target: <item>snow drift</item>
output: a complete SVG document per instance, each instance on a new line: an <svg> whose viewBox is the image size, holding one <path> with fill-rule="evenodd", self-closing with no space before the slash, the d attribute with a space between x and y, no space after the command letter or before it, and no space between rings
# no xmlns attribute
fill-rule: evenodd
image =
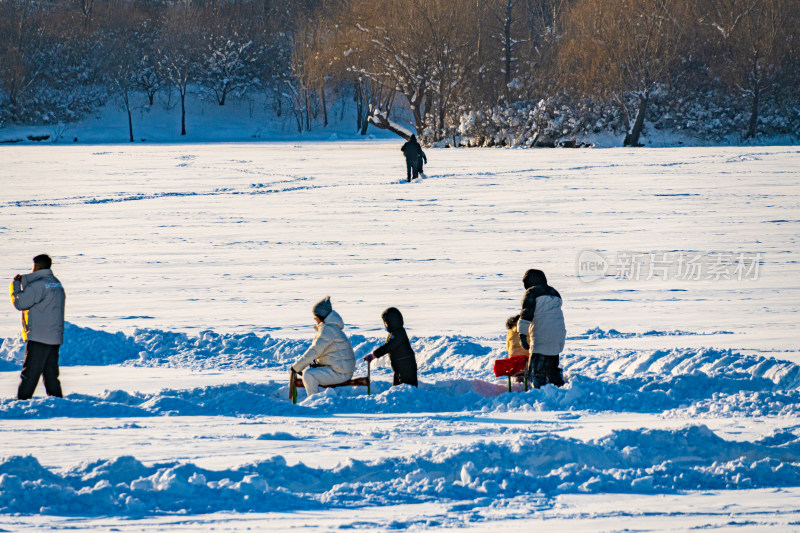
<svg viewBox="0 0 800 533"><path fill-rule="evenodd" d="M60 359L62 365L103 365L118 364L157 367L161 365L197 369L255 369L284 368L303 354L310 344L310 340L284 339L252 333L236 334L222 334L208 330L195 335L156 329L137 329L130 335L102 331L67 323ZM792 389L800 387L800 365L770 357L745 355L729 350L701 349L649 350L616 350L605 353L564 353L561 360L570 374L602 379L625 379L641 376L675 376L699 373L712 377L768 379L778 389ZM483 378L490 376L494 360L506 356L504 337L489 338L449 335L412 338L421 374L450 375L454 377ZM0 339L0 370L17 370L24 357L24 343L18 338ZM710 334L706 333L649 331L644 333L630 333L594 328L569 339L591 339ZM381 343L383 339L350 335L358 360ZM388 361L384 358L374 362L378 369L388 370Z"/></svg>
<svg viewBox="0 0 800 533"><path fill-rule="evenodd" d="M307 399L301 391L301 403L293 406L288 399L288 384L284 382L245 383L218 385L178 390L167 389L151 394L114 390L95 396L72 393L64 398L35 398L26 402L0 398L0 419L177 416L307 416L353 413L374 414L539 411L625 412L662 413L671 417L721 417L796 416L800 413L800 390L776 390L773 382L764 378L756 379L746 376L713 379L699 372L690 375L614 380L608 381L577 375L562 389L549 386L535 390L507 394L505 385L482 380L451 379L422 383L419 388L408 386L391 387L388 378L373 381L371 396L367 396L365 387L329 389Z"/></svg>
<svg viewBox="0 0 800 533"><path fill-rule="evenodd" d="M58 417L219 416L308 415L342 413L412 413L476 411L553 410L664 413L670 416L787 416L800 414L800 367L791 362L715 349L687 349L565 353L561 359L569 381L561 390L550 386L537 390L508 394L505 379L496 380L491 373L493 360L504 356L503 340L452 336L413 338L419 364L421 387L390 387L388 362L384 357L373 371L372 397L363 388L331 389L309 399L302 394L300 406L290 405L286 382L274 380L274 373L268 372L263 382L216 385L183 390L165 390L152 394L111 390L99 395L70 394L64 399L42 398L22 403L7 399L0 400L0 419ZM308 348L310 340L276 339L268 335L202 333L196 336L159 330L136 330L133 335L113 334L68 324L62 354L62 363L75 365L110 364L183 367L195 369L261 369L280 372ZM7 369L17 369L22 356L22 342L6 338L0 345L0 360ZM383 341L354 335L352 339L359 362L358 374L366 373L359 358Z"/></svg>
<svg viewBox="0 0 800 533"><path fill-rule="evenodd" d="M703 425L674 430L616 430L606 437L586 442L554 435L521 436L510 443L485 442L436 448L409 458L385 458L374 462L350 461L331 469L310 468L302 464L289 466L282 456L228 470L208 470L189 463L171 462L146 465L128 456L85 463L60 473L44 467L33 457L11 457L0 462L0 512L25 513L76 515L137 515L168 512L205 513L221 511L269 511L353 507L445 501L490 501L523 496L551 496L567 493L672 493L682 491L798 486L800 478L800 438L790 433L778 433L760 442L746 443L723 440Z"/></svg>

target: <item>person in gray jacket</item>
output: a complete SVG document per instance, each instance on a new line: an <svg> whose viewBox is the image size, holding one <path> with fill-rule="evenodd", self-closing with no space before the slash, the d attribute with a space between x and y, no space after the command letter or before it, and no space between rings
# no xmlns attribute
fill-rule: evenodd
<svg viewBox="0 0 800 533"><path fill-rule="evenodd" d="M565 345L566 333L561 296L554 288L548 285L545 274L541 270L531 269L524 274L523 282L526 292L522 302L522 312L517 326L522 346L529 351L528 374L532 374L533 384L537 389L549 382L558 387L564 384L562 372L559 366L559 356Z"/></svg>
<svg viewBox="0 0 800 533"><path fill-rule="evenodd" d="M59 379L59 349L63 342L65 299L65 292L60 282L53 274L51 269L52 261L49 255L37 255L33 260L33 273L15 276L10 287L11 300L16 309L22 311L22 335L26 343L25 356L17 398L23 401L32 397L42 375L47 394L51 396L62 397L62 391Z"/></svg>
<svg viewBox="0 0 800 533"><path fill-rule="evenodd" d="M321 385L333 385L345 382L351 379L355 369L355 355L350 340L344 332L344 323L340 315L332 309L331 298L327 296L314 305L313 312L316 323L316 334L309 349L290 367L294 372L301 376L308 396L318 393Z"/></svg>

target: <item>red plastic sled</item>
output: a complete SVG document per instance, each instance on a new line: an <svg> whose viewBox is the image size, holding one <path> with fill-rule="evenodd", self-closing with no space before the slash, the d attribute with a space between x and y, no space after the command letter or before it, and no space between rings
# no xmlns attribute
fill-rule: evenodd
<svg viewBox="0 0 800 533"><path fill-rule="evenodd" d="M527 365L528 357L525 355L518 355L512 357L496 360L494 366L494 372L496 377L513 376L524 373Z"/></svg>

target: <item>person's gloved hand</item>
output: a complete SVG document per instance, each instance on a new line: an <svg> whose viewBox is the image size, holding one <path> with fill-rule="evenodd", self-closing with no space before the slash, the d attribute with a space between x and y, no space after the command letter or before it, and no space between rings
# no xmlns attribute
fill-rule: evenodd
<svg viewBox="0 0 800 533"><path fill-rule="evenodd" d="M294 369L293 367L294 366L290 367L290 380L292 375L293 374L297 376L302 376L302 372L299 372Z"/></svg>
<svg viewBox="0 0 800 533"><path fill-rule="evenodd" d="M522 347L526 350L529 350L530 348L528 341L528 336L526 335L520 335L520 339Z"/></svg>
<svg viewBox="0 0 800 533"><path fill-rule="evenodd" d="M376 356L373 354L375 353L371 353L364 356L364 361L368 363L369 363L375 359L376 359Z"/></svg>

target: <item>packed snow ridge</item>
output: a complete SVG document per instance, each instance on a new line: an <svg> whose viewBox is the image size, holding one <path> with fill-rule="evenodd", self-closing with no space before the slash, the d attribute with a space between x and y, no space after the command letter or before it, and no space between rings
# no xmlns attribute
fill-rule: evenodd
<svg viewBox="0 0 800 533"><path fill-rule="evenodd" d="M363 387L332 389L292 406L288 399L288 383L266 376L262 381L145 393L111 390L99 395L70 394L63 399L43 398L25 402L0 399L0 419L67 417L129 417L174 415L191 416L298 416L341 413L412 413L476 411L555 410L663 413L669 416L784 416L800 414L800 366L787 361L717 349L617 350L606 352L567 352L561 357L569 383L560 389L551 386L522 393L520 384L513 385L520 394L507 394L507 381L495 379L491 371L494 360L505 356L503 340L454 336L413 338L420 369L421 387L390 387L388 361L381 361L373 371L372 396ZM113 364L182 367L196 369L244 369L285 370L308 346L308 340L277 339L267 335L202 333L196 336L158 330L137 330L133 335L113 334L68 324L61 358L66 365L104 365ZM9 369L17 369L23 353L19 340L5 339L0 346L0 360ZM371 351L381 340L352 336L357 358ZM366 372L361 362L357 374Z"/></svg>
<svg viewBox="0 0 800 533"><path fill-rule="evenodd" d="M60 358L61 364L66 366L119 364L151 367L164 366L198 369L285 369L308 349L311 340L284 339L252 333L238 334L222 334L208 330L197 335L153 329L137 329L130 335L102 331L67 323ZM681 375L696 372L717 376L724 372L734 377L740 374L772 380L777 388L790 389L800 387L800 366L790 362L759 356L748 356L727 350L701 349L614 351L606 355L563 354L567 365L581 375L592 377L613 377L653 375ZM504 336L493 338L446 335L411 338L421 373L485 379L490 374L494 359L506 357ZM630 333L594 328L568 339L594 339L681 335L708 335L728 332L649 331L644 333ZM24 344L19 337L0 339L0 371L17 370L24 357ZM383 339L350 335L357 359L372 351ZM379 361L379 368L388 369L388 361Z"/></svg>
<svg viewBox="0 0 800 533"><path fill-rule="evenodd" d="M10 513L77 515L137 515L166 512L206 513L224 511L269 511L342 508L462 500L494 502L525 496L549 497L567 493L670 493L689 490L710 490L797 486L800 474L800 438L789 432L780 432L756 443L723 440L704 426L692 426L674 430L616 430L606 437L586 442L551 434L518 437L510 443L486 442L440 448L408 458L383 458L373 462L349 461L331 469L311 468L301 463L290 467L282 456L232 469L208 470L190 463L170 462L147 465L127 456L81 464L61 473L44 467L33 457L11 457L0 462L0 512Z"/></svg>

